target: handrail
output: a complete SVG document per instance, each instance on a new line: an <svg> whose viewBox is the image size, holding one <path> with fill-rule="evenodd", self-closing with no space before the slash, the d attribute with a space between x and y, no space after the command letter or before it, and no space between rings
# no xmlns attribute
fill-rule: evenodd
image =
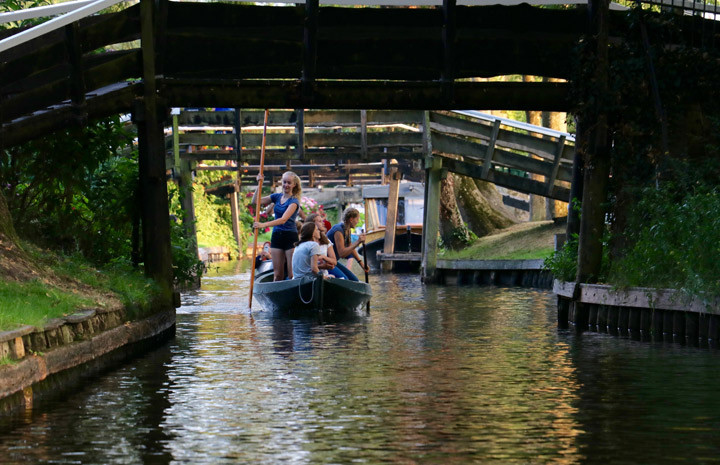
<svg viewBox="0 0 720 465"><path fill-rule="evenodd" d="M567 141L575 142L575 136L572 134L544 127L521 122L514 120L472 110L455 110L452 112L492 122L497 121L506 126L554 137L560 138L564 136Z"/></svg>
<svg viewBox="0 0 720 465"><path fill-rule="evenodd" d="M0 13L0 24L11 22L37 18L54 16L73 11L96 0L76 0L67 2L30 8L19 10Z"/></svg>
<svg viewBox="0 0 720 465"><path fill-rule="evenodd" d="M70 12L6 38L0 41L0 53L14 47L24 43L84 18L115 4L119 3L124 0L96 0L86 5L78 8Z"/></svg>

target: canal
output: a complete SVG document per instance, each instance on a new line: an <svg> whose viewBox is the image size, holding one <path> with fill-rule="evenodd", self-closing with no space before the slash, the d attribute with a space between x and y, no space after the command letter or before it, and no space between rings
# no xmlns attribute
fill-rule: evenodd
<svg viewBox="0 0 720 465"><path fill-rule="evenodd" d="M715 463L720 461L719 351L671 344L650 343L595 333L578 334L556 328L555 298L550 292L526 289L422 286L417 275L372 275L374 296L371 312L341 321L294 320L275 318L262 311L247 312L248 272L242 263L234 262L210 269L201 290L184 295L178 312L176 337L158 349L104 373L36 408L0 421L0 463L119 464L287 463L292 464L400 463L405 464L528 463Z"/></svg>

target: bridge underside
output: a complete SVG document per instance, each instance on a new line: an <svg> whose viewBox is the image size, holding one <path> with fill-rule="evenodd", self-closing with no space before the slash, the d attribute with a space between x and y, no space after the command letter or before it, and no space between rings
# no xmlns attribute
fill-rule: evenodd
<svg viewBox="0 0 720 465"><path fill-rule="evenodd" d="M517 74L569 79L572 74L573 50L585 29L585 8L553 10L522 6L455 7L449 13L438 8L411 9L270 7L229 4L176 3L163 1L152 17L156 93L161 107L306 108L329 109L518 109L563 111L569 109L568 82L488 82L479 78ZM143 57L140 4L116 13L90 17L0 54L0 115L2 144L11 146L67 126L117 113L138 112L149 54ZM0 32L0 38L19 31Z"/></svg>

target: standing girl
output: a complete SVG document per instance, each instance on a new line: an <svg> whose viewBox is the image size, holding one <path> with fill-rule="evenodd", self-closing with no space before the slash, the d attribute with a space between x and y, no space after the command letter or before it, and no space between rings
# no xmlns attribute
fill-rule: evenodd
<svg viewBox="0 0 720 465"><path fill-rule="evenodd" d="M273 227L270 246L270 252L273 264L274 274L274 280L279 281L285 279L285 270L287 265L289 279L293 277L291 265L295 244L298 240L296 221L300 207L301 186L299 177L295 173L288 171L282 175L282 193L276 193L265 197L261 197L260 201L263 206L274 203L274 213L275 219L264 223L254 222L252 227L258 229L268 227ZM257 189L253 196L251 203L255 205L258 193ZM262 176L258 176L258 181L262 180Z"/></svg>

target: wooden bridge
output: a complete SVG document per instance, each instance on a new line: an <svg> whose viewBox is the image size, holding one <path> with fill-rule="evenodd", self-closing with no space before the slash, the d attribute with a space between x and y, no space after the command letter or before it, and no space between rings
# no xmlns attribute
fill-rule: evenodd
<svg viewBox="0 0 720 465"><path fill-rule="evenodd" d="M320 7L318 0L306 0L303 5L278 7L220 3L184 3L165 0L145 0L115 13L86 16L118 0L99 0L31 30L20 28L0 31L0 150L60 129L80 126L90 119L129 112L138 128L145 265L150 275L170 287L171 269L166 177L166 144L163 132L172 107L366 109L367 133L363 133L362 111L351 117L359 132L317 136L304 129L278 143L274 159L296 160L325 164L334 159L368 162L380 159L386 147L422 163L426 180L426 232L437 226L439 183L445 169L554 198L568 199L567 140L547 140L537 159L516 153L516 147L502 147L502 128L451 113L427 111L469 108L568 111L570 82L492 82L481 78L517 74L572 79L576 46L581 38L602 31L613 41L622 41L621 21L611 21L613 13L604 8L538 9L525 4L513 6L462 6L455 0L444 0L439 8L370 8ZM407 112L401 123L423 130L379 136L369 129L371 123L382 122L385 114L369 110L420 110L423 114ZM703 17L682 17L689 25L682 32L712 43L715 27L696 27ZM430 277L434 272L437 235L430 233L424 243L424 268ZM540 183L509 173L512 166L545 176L548 182ZM250 133L248 143L224 145L247 148L237 159L254 160ZM583 213L583 221L602 222L602 216ZM331 138L334 157L320 146ZM186 134L186 147L202 142ZM311 123L316 116L307 111L302 120Z"/></svg>
<svg viewBox="0 0 720 465"><path fill-rule="evenodd" d="M568 201L574 151L574 139L572 135L477 112L330 110L298 111L271 111L269 117L266 156L266 168L269 182L291 168L310 186L340 184L378 184L388 172L386 160L393 159L400 160L400 172L411 178L414 164L421 173L422 162L430 155L441 157L445 168L449 171L489 181L509 189L564 201ZM234 165L201 167L195 169L238 171L238 165L243 173L254 180L258 167L263 119L263 111L221 111L184 111L173 117L174 134L166 137L166 146L178 159L195 161L212 160L231 161ZM174 157L168 157L168 167L179 166Z"/></svg>

